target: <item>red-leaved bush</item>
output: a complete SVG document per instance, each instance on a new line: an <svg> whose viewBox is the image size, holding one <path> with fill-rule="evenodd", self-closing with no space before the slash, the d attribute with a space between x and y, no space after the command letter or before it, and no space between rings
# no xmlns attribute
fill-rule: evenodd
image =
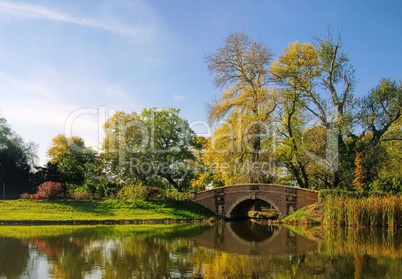
<svg viewBox="0 0 402 279"><path fill-rule="evenodd" d="M59 199L64 197L64 192L60 182L57 182L47 181L38 186L38 190L37 193L32 196L34 200L48 199L52 200Z"/></svg>

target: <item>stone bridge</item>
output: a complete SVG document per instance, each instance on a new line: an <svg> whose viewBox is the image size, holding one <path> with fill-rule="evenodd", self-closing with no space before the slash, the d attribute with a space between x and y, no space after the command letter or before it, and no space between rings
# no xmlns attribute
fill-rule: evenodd
<svg viewBox="0 0 402 279"><path fill-rule="evenodd" d="M317 202L318 198L318 191L294 187L288 186L268 184L248 184L246 185L237 185L221 187L210 190L199 192L194 192L190 194L190 199L194 202L200 204L214 212L215 214L223 216L230 219L242 217L246 217L248 212L256 205L257 201L264 201L270 204L279 214L279 219L303 207L311 204Z"/></svg>

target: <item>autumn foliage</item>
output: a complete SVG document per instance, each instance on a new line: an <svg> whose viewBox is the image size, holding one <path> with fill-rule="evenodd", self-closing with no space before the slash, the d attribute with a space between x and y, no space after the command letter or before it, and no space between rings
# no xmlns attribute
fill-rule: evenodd
<svg viewBox="0 0 402 279"><path fill-rule="evenodd" d="M355 160L355 165L356 167L354 173L355 177L353 181L354 185L356 190L361 191L365 190L367 188L367 184L365 182L366 177L364 173L362 162L361 153L359 152L357 152Z"/></svg>
<svg viewBox="0 0 402 279"><path fill-rule="evenodd" d="M64 198L64 191L60 182L57 182L47 181L38 186L38 190L37 193L32 196L35 200L47 199L52 200L63 198Z"/></svg>

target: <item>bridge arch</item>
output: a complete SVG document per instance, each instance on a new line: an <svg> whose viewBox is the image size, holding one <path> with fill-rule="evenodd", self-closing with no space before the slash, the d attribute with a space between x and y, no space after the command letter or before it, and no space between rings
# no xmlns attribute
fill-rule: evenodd
<svg viewBox="0 0 402 279"><path fill-rule="evenodd" d="M267 197L259 196L260 197L254 199L247 196L243 196L233 203L230 207L225 213L226 218L243 217L242 214L246 214L257 201L260 200L264 201L271 205L279 214L279 216L283 216L284 214L279 208L272 200Z"/></svg>

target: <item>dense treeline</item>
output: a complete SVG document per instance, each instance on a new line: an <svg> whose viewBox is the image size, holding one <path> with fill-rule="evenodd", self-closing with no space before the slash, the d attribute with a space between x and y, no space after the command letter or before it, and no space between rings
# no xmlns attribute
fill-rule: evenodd
<svg viewBox="0 0 402 279"><path fill-rule="evenodd" d="M17 149L19 157L8 159L13 154L12 144L1 149L2 181L7 185L7 198L17 198L22 194L27 197L36 192L38 186L42 184L36 197L58 198L62 196L71 197L77 199L89 199L109 197L115 197L131 200L140 200L180 198L189 190L190 182L194 176L195 157L193 150L198 146L195 133L190 129L188 122L181 118L178 109L145 109L138 116L135 112L129 113L119 111L105 123L104 128L106 136L103 143L103 152L98 153L85 146L84 140L77 136L70 137L60 134L53 138L51 146L47 153L50 159L45 167L35 167L29 160L30 151L19 137L14 136L21 141ZM8 130L2 129L1 134L7 137L7 131L11 131L3 119L4 126ZM61 183L65 194L61 193L58 188ZM10 144L15 142L14 138L10 138ZM57 183L44 183L50 181Z"/></svg>
<svg viewBox="0 0 402 279"><path fill-rule="evenodd" d="M36 178L33 174L34 166L34 162L36 158L36 145L31 142L26 142L14 132L4 118L0 117L0 180L1 198L14 198L19 197L19 194L31 190L31 186L36 183Z"/></svg>
<svg viewBox="0 0 402 279"><path fill-rule="evenodd" d="M316 189L325 188L398 193L402 190L401 141L402 83L384 77L366 96L354 97L357 80L353 66L343 47L341 37L328 33L323 36L316 36L314 43L291 43L276 60L268 44L254 40L244 33L231 33L225 40L222 47L204 57L214 83L223 92L219 98L208 105L208 118L213 127L213 134L210 138L197 137L187 121L181 117L178 109L144 109L141 113L117 111L104 125L105 136L102 152L98 153L85 146L83 138L58 135L53 139L48 155L51 159L45 167L34 167L35 144L26 143L12 131L4 118L0 122L0 178L7 186L8 198L14 198L24 192L35 192L38 185L46 181L61 182L66 195L77 198L92 198L115 197L123 199L140 199L171 198L192 190L200 190L206 187L243 183L281 183Z"/></svg>

